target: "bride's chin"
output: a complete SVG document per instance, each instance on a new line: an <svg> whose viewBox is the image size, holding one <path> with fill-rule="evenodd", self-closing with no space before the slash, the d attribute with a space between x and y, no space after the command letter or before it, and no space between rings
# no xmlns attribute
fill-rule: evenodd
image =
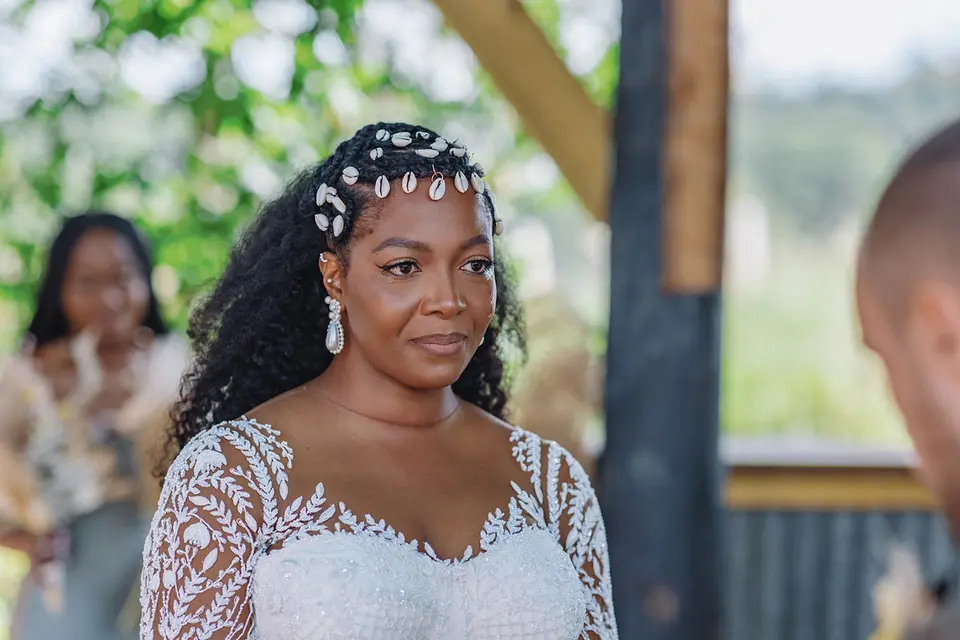
<svg viewBox="0 0 960 640"><path fill-rule="evenodd" d="M439 390L453 385L460 377L466 367L466 363L456 362L458 363L435 363L431 364L417 363L411 363L400 375L396 376L397 381L409 388L425 391Z"/></svg>

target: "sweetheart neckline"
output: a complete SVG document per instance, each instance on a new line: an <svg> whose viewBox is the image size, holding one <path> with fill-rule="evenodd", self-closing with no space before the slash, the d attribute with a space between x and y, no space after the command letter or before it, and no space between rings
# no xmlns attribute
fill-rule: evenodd
<svg viewBox="0 0 960 640"><path fill-rule="evenodd" d="M284 546L264 552L263 559L272 557L276 561L279 554L302 543L314 543L329 538L350 539L348 538L370 539L392 547L399 547L419 560L443 568L462 568L492 553L501 552L507 544L527 535L536 534L543 536L553 544L557 543L548 530L532 525L528 525L522 529L499 538L493 542L491 546L464 559L448 559L438 558L419 548L416 540L408 541L402 541L396 538L389 538L374 532L367 531L355 532L343 530L327 530L290 539Z"/></svg>
<svg viewBox="0 0 960 640"><path fill-rule="evenodd" d="M516 481L511 480L512 496L506 508L498 506L487 513L476 535L478 542L469 544L456 556L440 557L428 541L412 538L408 540L404 533L383 519L366 512L358 517L344 501L335 501L335 507L336 527L333 531L321 531L287 540L275 550L282 550L288 544L310 536L337 533L368 535L399 543L434 563L445 565L458 565L465 564L488 553L491 547L485 548L485 538L493 538L492 546L497 546L503 541L532 529L543 529L528 521L528 517L521 518L519 529L510 532L508 526L516 509L523 513L524 509L517 504L518 500L532 493L519 486ZM273 425L242 415L239 420L273 432L275 440L289 448L290 444ZM300 510L310 498L305 495L300 495L292 501L297 505L295 510ZM521 429L515 429L509 438L528 437L532 434ZM325 497L325 484L318 482L314 496ZM349 530L342 530L341 524L346 526ZM538 491L534 482L533 493Z"/></svg>

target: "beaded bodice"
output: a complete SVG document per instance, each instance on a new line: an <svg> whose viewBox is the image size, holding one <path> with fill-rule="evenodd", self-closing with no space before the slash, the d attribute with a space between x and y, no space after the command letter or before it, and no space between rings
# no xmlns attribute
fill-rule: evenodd
<svg viewBox="0 0 960 640"><path fill-rule="evenodd" d="M617 639L603 520L587 476L577 462L560 447L521 430L511 431L514 458L531 480L529 491L515 483L508 507L491 511L480 535L479 549L467 548L458 559L441 559L429 544L407 539L382 520L354 514L345 504L331 501L320 483L311 496L289 496L288 477L294 461L291 449L272 427L245 418L217 426L190 441L171 468L144 552L141 639L320 640L426 640L510 638L514 640Z"/></svg>

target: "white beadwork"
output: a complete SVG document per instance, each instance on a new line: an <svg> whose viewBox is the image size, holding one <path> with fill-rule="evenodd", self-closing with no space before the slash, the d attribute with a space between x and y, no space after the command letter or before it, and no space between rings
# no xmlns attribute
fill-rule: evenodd
<svg viewBox="0 0 960 640"><path fill-rule="evenodd" d="M168 472L161 500L145 545L141 597L141 639L320 640L448 640L452 638L478 640L617 640L603 519L584 470L559 446L517 429L510 434L519 474L509 504L490 513L478 536L477 551L469 547L455 559L440 558L429 544L409 540L381 519L355 513L326 494L321 483L309 495L291 495L288 482L294 464L293 451L274 428L244 418L206 430L188 443ZM529 489L517 483L528 476Z"/></svg>

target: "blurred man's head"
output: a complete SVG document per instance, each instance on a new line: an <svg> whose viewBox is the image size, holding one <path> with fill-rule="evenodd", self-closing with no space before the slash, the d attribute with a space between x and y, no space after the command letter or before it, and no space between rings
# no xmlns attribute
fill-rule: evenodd
<svg viewBox="0 0 960 640"><path fill-rule="evenodd" d="M902 164L882 196L862 244L857 273L857 303L865 345L878 354L886 368L890 384L920 458L923 478L942 502L956 534L960 534L960 120L929 138Z"/></svg>

